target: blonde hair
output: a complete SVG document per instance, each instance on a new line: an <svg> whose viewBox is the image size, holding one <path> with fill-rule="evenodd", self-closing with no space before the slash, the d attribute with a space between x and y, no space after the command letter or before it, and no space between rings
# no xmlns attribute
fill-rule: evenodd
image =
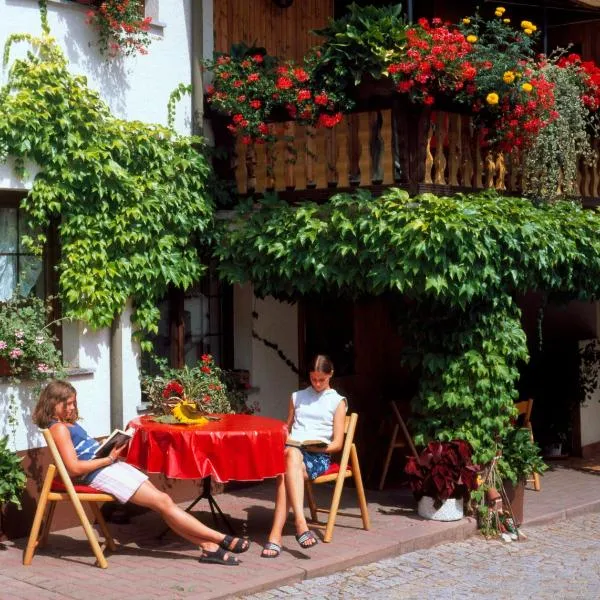
<svg viewBox="0 0 600 600"><path fill-rule="evenodd" d="M48 383L42 391L33 413L32 418L33 422L40 428L47 428L51 422L55 420L55 412L56 406L62 403L66 403L68 399L76 394L76 390L69 382L61 380L53 380ZM72 423L79 419L77 406L75 406L74 416L67 420Z"/></svg>

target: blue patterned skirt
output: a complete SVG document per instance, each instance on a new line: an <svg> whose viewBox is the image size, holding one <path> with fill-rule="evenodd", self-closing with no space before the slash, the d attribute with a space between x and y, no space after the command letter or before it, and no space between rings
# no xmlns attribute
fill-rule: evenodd
<svg viewBox="0 0 600 600"><path fill-rule="evenodd" d="M306 451L301 449L303 459L309 479L313 480L328 470L331 464L331 455L327 453L315 453Z"/></svg>

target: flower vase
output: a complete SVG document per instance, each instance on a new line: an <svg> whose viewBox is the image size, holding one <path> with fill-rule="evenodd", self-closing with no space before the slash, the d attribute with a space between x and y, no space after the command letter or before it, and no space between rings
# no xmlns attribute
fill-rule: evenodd
<svg viewBox="0 0 600 600"><path fill-rule="evenodd" d="M9 363L7 359L2 357L0 357L0 377L5 377L11 375L12 371Z"/></svg>
<svg viewBox="0 0 600 600"><path fill-rule="evenodd" d="M424 496L418 501L418 515L426 519L441 521L454 521L462 519L464 515L464 507L463 498L449 498L442 502L442 506L436 509L434 505L435 501L434 497Z"/></svg>

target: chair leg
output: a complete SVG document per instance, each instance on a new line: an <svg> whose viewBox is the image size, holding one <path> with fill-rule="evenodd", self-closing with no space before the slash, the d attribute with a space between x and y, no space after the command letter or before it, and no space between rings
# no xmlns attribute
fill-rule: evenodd
<svg viewBox="0 0 600 600"><path fill-rule="evenodd" d="M368 510L368 506L364 490L357 453L356 448L353 443L350 453L350 462L357 493L364 530L370 530L370 520Z"/></svg>
<svg viewBox="0 0 600 600"><path fill-rule="evenodd" d="M318 515L316 502L314 496L314 491L311 482L307 480L305 483L305 487L307 499L311 516L311 520L316 523L318 520Z"/></svg>
<svg viewBox="0 0 600 600"><path fill-rule="evenodd" d="M386 456L379 484L379 488L380 492L383 488L391 460L392 455L393 451L396 441L396 437L399 429L399 425L395 424Z"/></svg>
<svg viewBox="0 0 600 600"><path fill-rule="evenodd" d="M91 508L93 512L99 527L103 535L106 542L107 547L110 551L115 552L116 550L116 545L104 518L101 512L99 505L95 502L90 502L88 503Z"/></svg>
<svg viewBox="0 0 600 600"><path fill-rule="evenodd" d="M57 501L50 501L49 504L45 520L42 529L38 545L39 548L46 546L53 518L57 504Z"/></svg>
<svg viewBox="0 0 600 600"><path fill-rule="evenodd" d="M535 491L539 491L541 490L541 486L540 477L538 473L534 473L533 475L534 489Z"/></svg>
<svg viewBox="0 0 600 600"><path fill-rule="evenodd" d="M100 546L95 533L92 528L88 518L84 510L81 502L77 496L71 497L72 503L79 519L83 527L97 561L98 567L105 569L109 566Z"/></svg>
<svg viewBox="0 0 600 600"><path fill-rule="evenodd" d="M346 478L341 474L337 477L332 501L327 522L323 541L327 543L331 541L333 534L333 530L338 511L344 484Z"/></svg>
<svg viewBox="0 0 600 600"><path fill-rule="evenodd" d="M43 519L48 500L48 496L54 476L55 470L54 465L50 465L45 478L40 495L28 541L23 558L23 565L27 566L31 564L35 550L38 544L40 528L42 524Z"/></svg>

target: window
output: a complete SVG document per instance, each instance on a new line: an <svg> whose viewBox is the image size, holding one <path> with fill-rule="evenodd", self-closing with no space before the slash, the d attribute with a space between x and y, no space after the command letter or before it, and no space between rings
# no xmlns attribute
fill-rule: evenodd
<svg viewBox="0 0 600 600"><path fill-rule="evenodd" d="M233 297L232 288L218 280L215 267L213 264L202 280L184 292L176 289L171 290L158 306L161 314L158 334L152 338L154 354L167 359L172 366L180 367L186 364L191 367L196 364L203 354L207 353L212 355L218 365L223 368L233 368ZM144 363L143 368L147 371L152 371L152 365Z"/></svg>
<svg viewBox="0 0 600 600"><path fill-rule="evenodd" d="M18 285L24 295L31 293L44 298L46 290L42 258L34 255L26 250L22 242L23 236L31 232L25 226L22 212L18 207L17 194L10 194L6 192L0 195L0 301L9 299Z"/></svg>

